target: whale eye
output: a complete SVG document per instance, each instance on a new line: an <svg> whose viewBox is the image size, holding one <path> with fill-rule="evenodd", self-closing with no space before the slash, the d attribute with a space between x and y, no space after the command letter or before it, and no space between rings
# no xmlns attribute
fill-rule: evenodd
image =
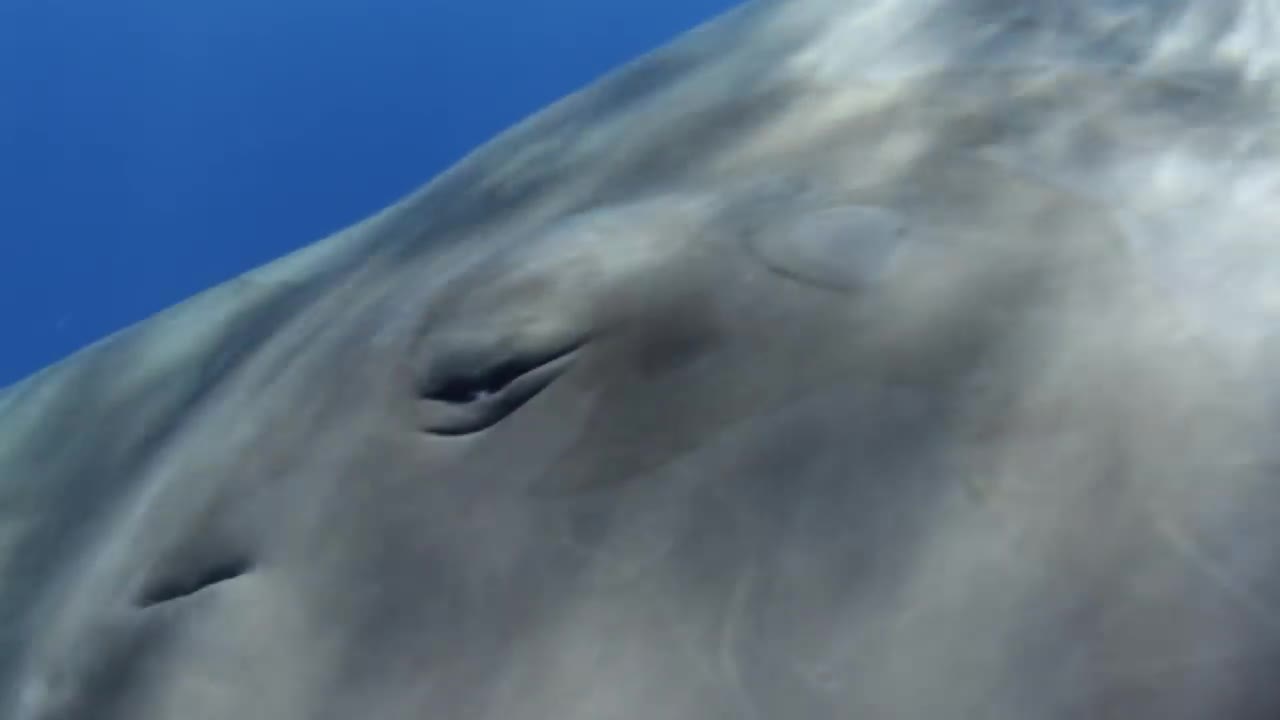
<svg viewBox="0 0 1280 720"><path fill-rule="evenodd" d="M237 578L250 571L250 563L246 557L232 556L219 561L203 565L183 566L146 587L137 599L137 605L143 609L167 603L193 595L208 588Z"/></svg>
<svg viewBox="0 0 1280 720"><path fill-rule="evenodd" d="M457 367L452 372L447 368L437 376L437 386L425 389L423 397L453 404L463 404L478 401L499 393L517 379L554 360L557 356L545 357L527 355L510 357L485 365L483 359L477 359L479 364L471 367ZM459 361L455 360L453 364L458 365Z"/></svg>
<svg viewBox="0 0 1280 720"><path fill-rule="evenodd" d="M434 435L451 436L472 434L491 427L514 412L543 390L566 370L583 343L579 340L535 349L517 350L506 347L489 349L459 348L442 352L431 361L430 369L418 388L418 394L423 402L423 430Z"/></svg>

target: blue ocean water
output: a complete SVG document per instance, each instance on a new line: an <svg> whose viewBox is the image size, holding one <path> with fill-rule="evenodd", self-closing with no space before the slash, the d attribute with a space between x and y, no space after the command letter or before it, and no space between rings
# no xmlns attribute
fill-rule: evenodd
<svg viewBox="0 0 1280 720"><path fill-rule="evenodd" d="M732 0L0 0L0 388L106 335L200 291L357 221L415 188L501 130L603 73L735 4Z"/></svg>

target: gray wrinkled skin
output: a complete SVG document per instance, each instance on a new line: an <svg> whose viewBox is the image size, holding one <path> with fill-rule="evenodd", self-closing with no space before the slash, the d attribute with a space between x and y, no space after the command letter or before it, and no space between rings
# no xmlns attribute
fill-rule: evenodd
<svg viewBox="0 0 1280 720"><path fill-rule="evenodd" d="M0 395L0 717L16 720L477 720L956 719L1272 720L1280 715L1280 182L1276 109L1280 14L1274 1L779 0L752 3L541 113L391 209L312 248L209 292L80 353Z"/></svg>

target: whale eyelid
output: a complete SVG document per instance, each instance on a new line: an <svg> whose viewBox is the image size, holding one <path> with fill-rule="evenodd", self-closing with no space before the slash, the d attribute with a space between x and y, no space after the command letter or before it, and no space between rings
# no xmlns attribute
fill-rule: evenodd
<svg viewBox="0 0 1280 720"><path fill-rule="evenodd" d="M460 374L448 376L441 380L438 386L423 393L424 397L452 404L460 404L474 401L496 393L510 384L513 380L541 363L527 358L507 357L500 361L489 365L470 369Z"/></svg>
<svg viewBox="0 0 1280 720"><path fill-rule="evenodd" d="M483 351L462 347L438 356L429 364L427 373L418 389L420 429L429 434L442 437L470 436L491 428L514 413L553 383L575 361L577 351L586 343L583 337L570 342L556 344L544 343L533 349L511 351L511 344L496 344Z"/></svg>
<svg viewBox="0 0 1280 720"><path fill-rule="evenodd" d="M583 343L579 341L538 352L507 352L495 359L486 360L478 353L461 353L437 365L437 369L419 389L420 396L427 399L455 405L474 402L499 393L519 378L538 368L562 358L576 351Z"/></svg>

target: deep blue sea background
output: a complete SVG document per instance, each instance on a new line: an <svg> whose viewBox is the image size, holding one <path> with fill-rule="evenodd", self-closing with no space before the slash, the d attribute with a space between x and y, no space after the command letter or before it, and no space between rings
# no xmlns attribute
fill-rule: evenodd
<svg viewBox="0 0 1280 720"><path fill-rule="evenodd" d="M501 130L606 72L737 3L727 0L0 0L0 387L209 286L319 239L376 211L419 186Z"/></svg>

